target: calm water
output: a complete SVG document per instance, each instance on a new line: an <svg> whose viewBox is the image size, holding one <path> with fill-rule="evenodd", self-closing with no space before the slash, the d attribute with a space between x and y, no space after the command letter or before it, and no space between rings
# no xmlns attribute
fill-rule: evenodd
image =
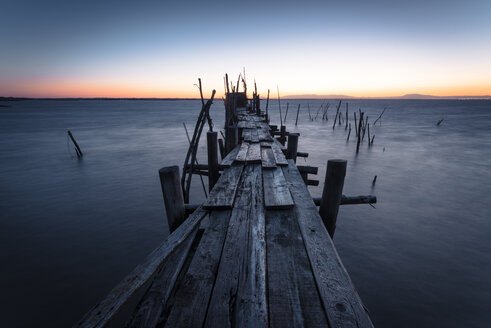
<svg viewBox="0 0 491 328"><path fill-rule="evenodd" d="M0 308L2 327L28 327L33 326L66 327L74 323L155 248L168 234L157 171L160 167L177 164L182 165L187 144L182 122L191 130L200 108L199 101L24 101L7 103L12 107L0 109ZM349 161L344 193L348 195L375 194L379 201L375 210L367 205L343 206L340 210L335 238L338 251L376 327L489 327L491 323L491 226L489 206L491 202L491 101L455 101L363 100L349 101L350 122L353 110L364 109L372 123L384 107L389 107L382 118L382 125L371 126L371 133L376 135L372 149L365 144L356 156L354 130L348 143L344 127L332 128L336 101L330 101L329 121L309 121L306 106L309 102L313 116L323 101L291 101L287 119L288 129L300 132L299 150L311 153L305 163L319 167L318 179L323 181L327 158L344 158ZM80 162L66 136L67 129L72 131L85 154ZM211 109L217 126L223 126L223 104L218 100ZM199 180L196 176L191 200L197 202L204 198ZM302 103L298 127L293 126L297 103ZM276 104L270 108L274 122L279 122ZM310 188L312 196L320 196L322 185ZM200 160L205 163L206 149L203 143ZM375 187L370 184L376 174L378 178ZM445 119L440 127L434 125L441 118Z"/></svg>

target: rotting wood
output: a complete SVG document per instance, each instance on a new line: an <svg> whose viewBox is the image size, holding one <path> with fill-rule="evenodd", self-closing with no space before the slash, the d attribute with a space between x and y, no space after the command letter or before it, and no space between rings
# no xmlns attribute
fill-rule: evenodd
<svg viewBox="0 0 491 328"><path fill-rule="evenodd" d="M238 162L246 162L248 150L250 145L248 142L244 142L240 145L240 149L237 155L236 160Z"/></svg>
<svg viewBox="0 0 491 328"><path fill-rule="evenodd" d="M272 148L271 150L271 147L261 147L261 152L262 168L264 169L268 169L277 168L276 163Z"/></svg>
<svg viewBox="0 0 491 328"><path fill-rule="evenodd" d="M290 159L289 166L283 168L283 172L290 185L291 194L295 202L294 209L304 242L321 299L331 327L374 327L366 312L346 270L343 265L325 228L309 193L294 163Z"/></svg>
<svg viewBox="0 0 491 328"><path fill-rule="evenodd" d="M294 205L288 186L282 171L279 166L275 169L271 170L263 170L263 177L264 191L265 205L266 209L287 209L293 207Z"/></svg>
<svg viewBox="0 0 491 328"><path fill-rule="evenodd" d="M180 287L176 292L176 296L169 315L166 321L165 327L202 327L204 323L206 312L212 291L216 273L220 260L228 224L230 218L231 210L215 210L209 216L210 225L205 231L188 270L182 282Z"/></svg>
<svg viewBox="0 0 491 328"><path fill-rule="evenodd" d="M293 211L267 210L266 215L267 254L268 292L268 305L270 316L270 327L328 327L327 320L310 266L309 261L295 215Z"/></svg>
<svg viewBox="0 0 491 328"><path fill-rule="evenodd" d="M208 209L217 209L232 208L240 176L243 169L243 165L233 165L224 171L221 175L215 186L210 193L209 197L203 204L203 208Z"/></svg>
<svg viewBox="0 0 491 328"><path fill-rule="evenodd" d="M239 151L241 147L240 145L238 146L237 146L230 152L228 154L221 162L220 165L227 167L230 167L233 163L234 162Z"/></svg>
<svg viewBox="0 0 491 328"><path fill-rule="evenodd" d="M261 148L259 143L252 143L251 145L250 143L248 150L246 160L247 163L261 163Z"/></svg>
<svg viewBox="0 0 491 328"><path fill-rule="evenodd" d="M265 222L261 183L261 165L249 165L244 169L238 189L238 197L231 215L229 223L221 260L216 276L216 280L206 317L205 327L268 327L266 293L266 285L265 230Z"/></svg>
<svg viewBox="0 0 491 328"><path fill-rule="evenodd" d="M284 166L288 165L288 163L283 152L276 142L273 142L271 147L275 158L276 165Z"/></svg>

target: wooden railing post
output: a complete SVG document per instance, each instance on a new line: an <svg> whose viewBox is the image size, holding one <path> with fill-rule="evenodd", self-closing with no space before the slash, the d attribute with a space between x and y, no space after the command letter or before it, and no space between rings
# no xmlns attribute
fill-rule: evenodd
<svg viewBox="0 0 491 328"><path fill-rule="evenodd" d="M185 211L183 194L180 181L179 166L170 166L159 169L159 174L164 201L168 224L170 233L177 229L184 220L185 218Z"/></svg>
<svg viewBox="0 0 491 328"><path fill-rule="evenodd" d="M218 156L217 143L218 133L209 131L207 134L207 141L208 163L208 170L209 190L211 190L216 183L218 179L219 175L218 166Z"/></svg>
<svg viewBox="0 0 491 328"><path fill-rule="evenodd" d="M285 145L286 137L286 126L282 125L280 127L280 142L283 146Z"/></svg>
<svg viewBox="0 0 491 328"><path fill-rule="evenodd" d="M227 127L226 144L226 152L227 154L232 150L238 145L238 130L237 125L231 125Z"/></svg>
<svg viewBox="0 0 491 328"><path fill-rule="evenodd" d="M323 220L325 226L332 239L335 231L338 211L341 200L344 181L346 173L347 161L340 159L331 159L333 160L328 160L324 187L319 212Z"/></svg>
<svg viewBox="0 0 491 328"><path fill-rule="evenodd" d="M289 159L293 159L296 164L296 162L298 145L299 135L299 133L289 133L288 140L287 149L287 153L286 158Z"/></svg>

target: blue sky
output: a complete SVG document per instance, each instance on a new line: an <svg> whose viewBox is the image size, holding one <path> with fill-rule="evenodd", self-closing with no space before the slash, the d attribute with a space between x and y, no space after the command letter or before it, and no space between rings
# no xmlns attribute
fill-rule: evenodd
<svg viewBox="0 0 491 328"><path fill-rule="evenodd" d="M2 43L0 54L0 96L140 96L144 97L193 96L196 91L193 84L200 76L205 86L223 92L222 76L227 72L234 76L245 67L249 78L256 78L261 92L278 85L287 94L313 93L387 96L406 93L461 94L491 94L491 1L473 0L465 2L447 1L346 1L216 2L116 1L42 1L2 0L0 6L0 36Z"/></svg>

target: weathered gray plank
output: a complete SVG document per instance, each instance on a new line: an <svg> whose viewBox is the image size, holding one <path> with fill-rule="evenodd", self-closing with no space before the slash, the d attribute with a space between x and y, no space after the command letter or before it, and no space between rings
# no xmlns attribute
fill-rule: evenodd
<svg viewBox="0 0 491 328"><path fill-rule="evenodd" d="M269 170L263 170L263 177L264 193L265 205L266 209L285 209L290 208L294 206L293 200L290 194L290 191L280 166L275 169Z"/></svg>
<svg viewBox="0 0 491 328"><path fill-rule="evenodd" d="M265 141L261 141L260 143L261 147L272 147L272 142Z"/></svg>
<svg viewBox="0 0 491 328"><path fill-rule="evenodd" d="M261 147L261 154L262 168L266 169L277 168L274 155L272 150L271 147Z"/></svg>
<svg viewBox="0 0 491 328"><path fill-rule="evenodd" d="M144 262L136 267L124 280L111 290L111 292L98 304L83 317L74 327L102 327L115 317L118 312L135 293L139 292L142 287L153 277L155 273L174 250L186 240L195 230L207 212L200 207L186 220L156 249L148 256Z"/></svg>
<svg viewBox="0 0 491 328"><path fill-rule="evenodd" d="M240 149L240 145L239 145L233 149L221 162L220 165L229 167L233 164Z"/></svg>
<svg viewBox="0 0 491 328"><path fill-rule="evenodd" d="M243 167L243 165L233 165L229 168L225 169L217 182L210 193L207 199L203 204L203 208L207 209L228 208L232 208L236 192L237 187Z"/></svg>
<svg viewBox="0 0 491 328"><path fill-rule="evenodd" d="M260 141L273 141L273 138L269 132L269 131L263 128L259 128L261 129L258 129L258 136Z"/></svg>
<svg viewBox="0 0 491 328"><path fill-rule="evenodd" d="M246 128L245 127L242 131L242 139L245 141L249 142L251 141L251 137L252 129Z"/></svg>
<svg viewBox="0 0 491 328"><path fill-rule="evenodd" d="M262 201L261 165L248 165L244 170L238 190L238 197L231 215L222 257L218 271L216 281L206 319L205 327L268 327L266 292L265 257L265 234L264 209Z"/></svg>
<svg viewBox="0 0 491 328"><path fill-rule="evenodd" d="M295 202L294 208L312 269L325 310L331 327L373 327L370 318L363 308L362 303L353 285L349 276L338 255L330 237L325 228L307 189L293 161L289 159L289 166L283 168L284 175L289 183L292 196Z"/></svg>
<svg viewBox="0 0 491 328"><path fill-rule="evenodd" d="M251 131L250 135L250 139L249 141L253 143L257 143L261 140L259 140L258 130L254 125L254 128L249 131Z"/></svg>
<svg viewBox="0 0 491 328"><path fill-rule="evenodd" d="M250 144L248 150L246 160L247 163L261 163L261 148L259 143L252 143L254 144Z"/></svg>
<svg viewBox="0 0 491 328"><path fill-rule="evenodd" d="M288 162L284 154L276 142L273 142L272 145L272 149L275 157L276 165L283 166L287 166L288 164Z"/></svg>
<svg viewBox="0 0 491 328"><path fill-rule="evenodd" d="M236 161L239 162L245 162L247 159L247 155L250 143L244 141L240 146L241 146L236 158Z"/></svg>
<svg viewBox="0 0 491 328"><path fill-rule="evenodd" d="M165 304L168 299L195 238L198 228L197 226L194 231L184 243L183 243L171 254L162 267L156 274L155 278L150 288L146 293L141 302L131 321L126 327L155 327L158 323Z"/></svg>
<svg viewBox="0 0 491 328"><path fill-rule="evenodd" d="M268 296L270 327L328 327L327 320L310 267L309 261L293 210L285 211L276 210L272 211L268 210L266 214L267 258Z"/></svg>
<svg viewBox="0 0 491 328"><path fill-rule="evenodd" d="M209 226L205 231L187 272L176 293L172 307L165 323L165 327L202 327L205 319L207 309L222 251L228 224L230 218L231 210L213 210L209 216Z"/></svg>

